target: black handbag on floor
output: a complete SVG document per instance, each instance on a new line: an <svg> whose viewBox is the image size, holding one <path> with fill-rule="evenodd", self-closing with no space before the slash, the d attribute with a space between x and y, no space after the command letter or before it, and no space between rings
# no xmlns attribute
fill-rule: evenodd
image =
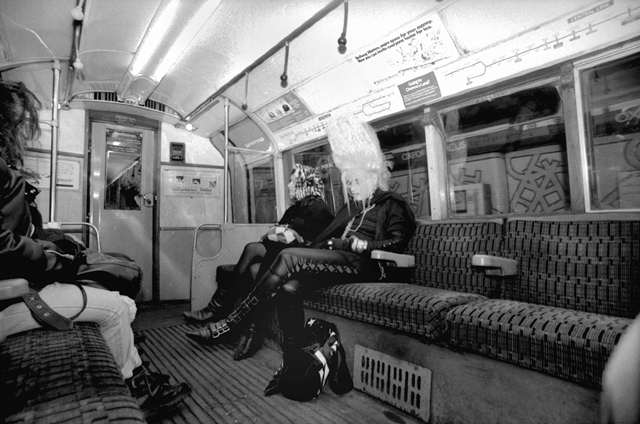
<svg viewBox="0 0 640 424"><path fill-rule="evenodd" d="M304 346L288 349L283 352L283 364L265 390L267 396L280 392L287 398L299 401L308 401L317 397L322 391L327 383L333 392L337 394L345 394L353 388L353 383L346 362L346 354L340 341L337 329L334 324L320 319L310 318L305 322L304 333L305 341Z"/></svg>

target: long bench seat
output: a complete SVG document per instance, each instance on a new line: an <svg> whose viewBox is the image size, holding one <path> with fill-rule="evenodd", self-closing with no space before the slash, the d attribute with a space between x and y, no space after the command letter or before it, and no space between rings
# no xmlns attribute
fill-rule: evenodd
<svg viewBox="0 0 640 424"><path fill-rule="evenodd" d="M11 423L103 423L110 422L133 423L145 423L144 417L136 400L132 397L112 356L100 332L97 323L75 323L73 330L63 331L37 329L9 336L0 345L0 422Z"/></svg>
<svg viewBox="0 0 640 424"><path fill-rule="evenodd" d="M598 388L606 361L629 323L629 319L509 300L487 299L451 308L446 317L448 331L447 342L452 346L474 352L530 369L542 372L581 384Z"/></svg>
<svg viewBox="0 0 640 424"><path fill-rule="evenodd" d="M313 293L305 299L305 306L317 310L407 333L432 341L440 340L447 333L446 317L453 307L486 298L481 295L471 293L457 292L405 283L356 283L333 286Z"/></svg>
<svg viewBox="0 0 640 424"><path fill-rule="evenodd" d="M406 252L416 256L416 267L410 280L394 283L364 283L336 286L318 291L304 301L307 308L332 314L444 343L456 349L460 348L591 387L598 388L604 364L622 334L640 308L640 223L637 219L585 216L514 218L505 220L427 222L420 224ZM471 264L471 257L478 253L515 258L520 266L517 275L509 277L491 277Z"/></svg>

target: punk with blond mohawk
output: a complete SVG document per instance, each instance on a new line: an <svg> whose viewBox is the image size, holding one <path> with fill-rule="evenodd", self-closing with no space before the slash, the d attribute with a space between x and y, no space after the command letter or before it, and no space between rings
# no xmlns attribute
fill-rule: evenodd
<svg viewBox="0 0 640 424"><path fill-rule="evenodd" d="M300 348L304 342L304 313L301 294L317 288L335 284L342 284L366 281L384 281L387 273L383 267L369 258L372 249L383 249L399 252L405 248L415 229L415 220L412 211L402 197L395 193L387 191L389 174L375 133L369 125L360 121L354 116L342 115L331 120L328 132L334 162L341 172L345 184L356 203L356 208L348 208L348 201L317 237L310 247L294 247L281 250L257 281L253 289L236 308L223 318L195 332L186 333L190 337L201 342L216 343L224 340L252 315L252 311L271 299L275 299L279 321L283 335L283 352L289 352ZM273 383L267 386L266 394L270 394ZM280 377L277 372L274 381Z"/></svg>

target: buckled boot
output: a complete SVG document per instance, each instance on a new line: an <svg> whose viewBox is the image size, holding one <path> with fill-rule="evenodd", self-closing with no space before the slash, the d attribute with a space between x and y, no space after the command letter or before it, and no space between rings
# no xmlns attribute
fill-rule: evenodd
<svg viewBox="0 0 640 424"><path fill-rule="evenodd" d="M211 344L221 342L227 339L231 334L232 330L236 329L252 311L256 308L260 301L255 295L250 295L238 305L234 311L230 313L227 317L213 323L208 324L201 328L193 331L189 331L185 333L187 337L202 343L206 343Z"/></svg>
<svg viewBox="0 0 640 424"><path fill-rule="evenodd" d="M228 288L218 287L218 288L207 305L202 309L194 311L187 311L183 312L183 316L189 321L198 322L205 322L222 319L228 314L233 306L233 301L231 292Z"/></svg>

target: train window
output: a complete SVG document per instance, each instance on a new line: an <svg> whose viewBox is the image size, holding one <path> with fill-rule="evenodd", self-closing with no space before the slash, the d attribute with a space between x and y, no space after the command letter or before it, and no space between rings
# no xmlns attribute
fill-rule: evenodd
<svg viewBox="0 0 640 424"><path fill-rule="evenodd" d="M581 82L582 98L586 131L586 144L589 173L590 207L595 210L618 209L640 209L640 53L629 57L588 69L581 73Z"/></svg>
<svg viewBox="0 0 640 424"><path fill-rule="evenodd" d="M400 124L381 129L377 133L384 154L391 173L391 177L389 185L389 189L402 195L411 206L417 218L426 219L430 218L430 209L428 183L426 150L424 125L421 119L417 119L410 122Z"/></svg>
<svg viewBox="0 0 640 424"><path fill-rule="evenodd" d="M230 208L230 214L233 223L272 223L277 221L275 185L273 159L271 154L256 152L248 152L244 150L237 151L229 147L229 184L231 197Z"/></svg>
<svg viewBox="0 0 640 424"><path fill-rule="evenodd" d="M411 206L417 218L427 219L430 215L426 152L424 126L421 119L406 123L387 127L376 131L388 166L391 172L389 189L402 195ZM293 151L292 155L293 163L299 163L316 167L321 171L325 185L325 198L329 207L333 209L334 213L344 204L344 195L340 172L332 163L330 145L326 141L321 144Z"/></svg>
<svg viewBox="0 0 640 424"><path fill-rule="evenodd" d="M445 131L450 214L454 216L472 216L513 213L543 214L568 212L570 204L564 123L559 93L554 86L547 85L522 90L506 95L486 98L473 104L442 111L441 116Z"/></svg>

